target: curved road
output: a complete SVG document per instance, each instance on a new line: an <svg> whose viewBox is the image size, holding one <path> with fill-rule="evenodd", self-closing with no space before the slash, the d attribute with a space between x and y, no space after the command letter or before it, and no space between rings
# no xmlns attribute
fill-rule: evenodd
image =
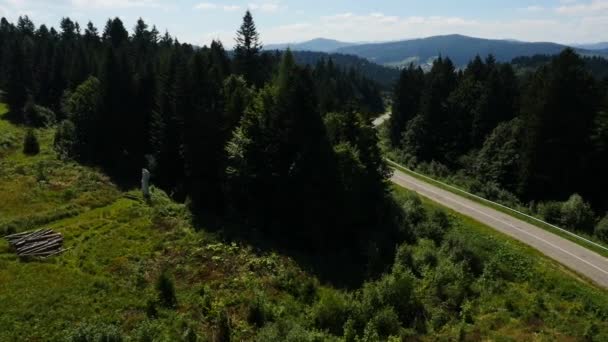
<svg viewBox="0 0 608 342"><path fill-rule="evenodd" d="M391 180L398 185L411 190L444 206L470 217L520 241L538 250L547 256L557 261L578 273L590 279L597 284L608 289L608 259L577 244L533 225L483 205L429 184L396 169Z"/></svg>
<svg viewBox="0 0 608 342"><path fill-rule="evenodd" d="M604 288L608 288L608 259L592 251L566 239L528 223L496 210L437 187L409 175L399 170L395 170L391 179L396 184L413 191L459 213L470 217L496 230L514 238L536 249L545 255L553 259ZM378 126L389 118L391 114L386 114L374 121L374 126Z"/></svg>

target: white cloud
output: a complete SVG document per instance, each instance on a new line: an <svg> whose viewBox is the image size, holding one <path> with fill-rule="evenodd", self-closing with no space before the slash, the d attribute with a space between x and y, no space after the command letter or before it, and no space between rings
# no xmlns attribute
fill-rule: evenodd
<svg viewBox="0 0 608 342"><path fill-rule="evenodd" d="M608 12L608 0L592 0L591 2L581 3L566 3L562 6L557 7L556 10L557 13L567 15L596 15Z"/></svg>
<svg viewBox="0 0 608 342"><path fill-rule="evenodd" d="M250 3L248 6L249 9L253 11L258 11L268 13L274 13L282 10L286 10L287 6L286 5L282 5L280 1L276 0L278 1L271 1L260 3Z"/></svg>
<svg viewBox="0 0 608 342"><path fill-rule="evenodd" d="M553 19L523 19L496 21L487 21L467 19L459 17L428 16L424 17L419 16L403 17L390 16L380 13L372 13L364 15L348 12L322 17L318 20L274 27L258 26L265 43L294 42L303 41L316 37L324 37L347 41L384 41L408 39L455 33L485 38L510 39L518 39L532 41L557 41L566 42L583 40L588 41L593 34L598 35L597 30L594 34L591 28L595 25L599 28L608 26L608 21L599 27L601 20L590 20L583 24L576 22ZM226 36L231 37L231 32Z"/></svg>
<svg viewBox="0 0 608 342"><path fill-rule="evenodd" d="M210 10L217 9L218 6L216 4L212 3L204 2L205 3L200 3L194 6L195 9L202 10Z"/></svg>
<svg viewBox="0 0 608 342"><path fill-rule="evenodd" d="M518 10L526 12L540 12L546 9L543 6L533 5L532 6L524 7L518 9Z"/></svg>
<svg viewBox="0 0 608 342"><path fill-rule="evenodd" d="M77 7L84 8L108 9L123 8L167 8L168 6L162 4L156 0L71 0L71 4Z"/></svg>
<svg viewBox="0 0 608 342"><path fill-rule="evenodd" d="M204 2L198 4L194 6L194 9L201 10L215 10L220 9L226 12L228 12L237 11L242 9L242 7L238 5L223 5L221 6L214 3Z"/></svg>
<svg viewBox="0 0 608 342"><path fill-rule="evenodd" d="M223 10L229 12L233 11L237 11L241 9L241 6L237 5L225 5L224 7L223 5Z"/></svg>

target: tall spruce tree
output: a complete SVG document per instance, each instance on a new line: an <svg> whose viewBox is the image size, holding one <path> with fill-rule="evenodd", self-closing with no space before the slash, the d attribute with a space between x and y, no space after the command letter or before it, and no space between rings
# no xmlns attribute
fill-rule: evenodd
<svg viewBox="0 0 608 342"><path fill-rule="evenodd" d="M68 115L68 119L73 123L75 136L65 138L74 139L72 147L66 149L73 154L68 156L82 161L89 162L100 162L99 153L104 147L104 140L108 138L103 133L100 129L103 124L103 119L101 109L102 94L101 83L97 78L91 77L82 84L79 85L69 97L65 104L65 108ZM61 144L57 140L55 144Z"/></svg>
<svg viewBox="0 0 608 342"><path fill-rule="evenodd" d="M424 87L424 74L421 68L415 68L412 63L410 66L402 71L398 82L394 89L392 114L389 125L391 146L397 146L400 144L402 135L409 121L419 114L421 93Z"/></svg>
<svg viewBox="0 0 608 342"><path fill-rule="evenodd" d="M284 236L298 237L301 241L314 241L322 245L325 236L324 229L331 226L332 218L330 214L334 196L333 167L332 154L314 95L313 84L310 71L296 66L291 53L287 51L283 58L278 76L274 84L263 89L246 112L227 147L228 161L227 175L230 194L237 211L245 214L246 219L264 229L279 229L288 223L294 228L289 232L283 231Z"/></svg>
<svg viewBox="0 0 608 342"><path fill-rule="evenodd" d="M542 199L559 198L565 199L573 193L584 193L586 180L589 170L586 150L591 151L590 140L594 117L597 112L599 101L597 85L592 76L585 70L583 61L573 50L567 49L558 56L547 66L540 69L534 76L528 86L523 112L523 118L526 129L523 141L520 187L520 192L528 198Z"/></svg>
<svg viewBox="0 0 608 342"><path fill-rule="evenodd" d="M28 98L28 83L27 68L22 43L17 40L13 40L9 50L8 67L8 75L6 91L6 100L12 115L16 120L23 121L22 112Z"/></svg>
<svg viewBox="0 0 608 342"><path fill-rule="evenodd" d="M260 52L263 46L260 41L259 34L250 11L248 10L243 18L243 22L237 33L235 50L234 48L236 72L244 76L248 83L253 85L260 86L262 81L259 74L259 64Z"/></svg>

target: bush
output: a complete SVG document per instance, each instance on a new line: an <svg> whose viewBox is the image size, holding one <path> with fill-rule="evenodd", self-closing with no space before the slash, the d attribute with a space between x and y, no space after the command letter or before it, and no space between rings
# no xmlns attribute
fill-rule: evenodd
<svg viewBox="0 0 608 342"><path fill-rule="evenodd" d="M593 232L595 220L595 215L589 204L585 202L581 196L577 194L573 194L562 206L561 211L561 224L566 227L591 233Z"/></svg>
<svg viewBox="0 0 608 342"><path fill-rule="evenodd" d="M48 127L56 123L56 116L54 112L48 108L36 105L32 101L28 101L24 107L23 110L24 117L27 124L36 127Z"/></svg>
<svg viewBox="0 0 608 342"><path fill-rule="evenodd" d="M348 301L341 293L334 291L323 291L320 295L320 300L316 303L312 309L312 318L317 328L324 330L326 330L335 335L340 335L343 331L344 325L348 318Z"/></svg>
<svg viewBox="0 0 608 342"><path fill-rule="evenodd" d="M307 330L307 329L292 320L284 320L270 324L260 330L254 341L265 342L310 342L333 341L341 341L336 338L332 338L329 336L320 332Z"/></svg>
<svg viewBox="0 0 608 342"><path fill-rule="evenodd" d="M416 236L420 239L430 239L434 241L439 244L443 241L444 236L451 228L451 224L448 216L446 212L442 210L433 209L430 214L428 220L420 224L416 228Z"/></svg>
<svg viewBox="0 0 608 342"><path fill-rule="evenodd" d="M424 207L420 198L417 194L413 193L408 193L408 195L404 202L402 203L402 207L406 222L408 227L418 225L424 220L426 216L426 212Z"/></svg>
<svg viewBox="0 0 608 342"><path fill-rule="evenodd" d="M176 297L174 283L171 277L164 271L160 276L157 282L157 286L156 287L158 292L160 304L167 308L175 308L177 305L177 299Z"/></svg>
<svg viewBox="0 0 608 342"><path fill-rule="evenodd" d="M538 204L538 212L545 221L555 224L560 225L565 228L593 233L595 220L595 215L590 205L578 194L574 194L565 202L549 202Z"/></svg>
<svg viewBox="0 0 608 342"><path fill-rule="evenodd" d="M250 324L255 326L259 328L265 325L269 318L264 300L258 295L249 305L248 309L247 320Z"/></svg>
<svg viewBox="0 0 608 342"><path fill-rule="evenodd" d="M222 311L219 316L217 325L217 329L214 335L214 342L230 342L231 338L231 330L230 319L226 311Z"/></svg>
<svg viewBox="0 0 608 342"><path fill-rule="evenodd" d="M76 157L75 155L76 129L72 121L68 120L64 120L58 125L54 138L54 148L57 153L63 158L72 157Z"/></svg>
<svg viewBox="0 0 608 342"><path fill-rule="evenodd" d="M606 214L606 216L599 222L595 228L595 235L600 239L605 242L608 242L608 214Z"/></svg>
<svg viewBox="0 0 608 342"><path fill-rule="evenodd" d="M24 140L23 149L23 153L27 155L35 155L39 154L40 150L40 148L39 143L34 131L32 130L28 130L25 136Z"/></svg>
<svg viewBox="0 0 608 342"><path fill-rule="evenodd" d="M393 308L389 307L385 307L377 312L373 319L374 325L378 334L382 339L382 340L386 340L389 336L399 335L401 328L401 323L397 314Z"/></svg>
<svg viewBox="0 0 608 342"><path fill-rule="evenodd" d="M542 203L539 203L537 210L542 219L548 222L555 224L559 224L561 220L561 204L558 202L546 202Z"/></svg>
<svg viewBox="0 0 608 342"><path fill-rule="evenodd" d="M431 161L430 163L421 163L417 168L418 171L423 174L436 178L444 179L452 174L449 168L445 165L435 161Z"/></svg>
<svg viewBox="0 0 608 342"><path fill-rule="evenodd" d="M438 249L434 241L427 239L421 239L418 244L414 248L412 254L412 259L413 269L416 274L421 275L423 271L426 267L436 267L438 263Z"/></svg>
<svg viewBox="0 0 608 342"><path fill-rule="evenodd" d="M77 342L122 342L123 339L118 328L114 326L106 325L95 325L83 324L76 328L67 338L68 341Z"/></svg>

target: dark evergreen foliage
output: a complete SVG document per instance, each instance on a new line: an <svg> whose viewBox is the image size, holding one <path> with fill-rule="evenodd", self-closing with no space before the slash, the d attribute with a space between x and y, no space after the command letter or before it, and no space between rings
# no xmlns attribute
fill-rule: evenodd
<svg viewBox="0 0 608 342"><path fill-rule="evenodd" d="M176 308L177 304L177 300L175 292L175 286L172 278L164 271L157 280L156 289L158 292L158 299L160 304L165 307L172 309Z"/></svg>
<svg viewBox="0 0 608 342"><path fill-rule="evenodd" d="M262 80L259 74L259 66L261 66L260 56L260 52L263 46L260 41L259 34L250 12L248 10L243 18L243 22L239 30L237 31L236 44L234 52L235 65L237 73L243 75L249 84L259 86L262 84Z"/></svg>
<svg viewBox="0 0 608 342"><path fill-rule="evenodd" d="M448 60L439 58L429 73L423 76L425 82L419 95L414 88L408 91L401 90L414 78L415 70L405 69L394 93L393 116L390 123L390 140L403 154L405 161L412 164L438 162L452 169L462 169L488 187L507 189L525 200L564 200L577 193L588 199L596 210L602 212L608 209L608 204L598 188L607 185L605 176L608 171L606 148L608 140L606 115L608 103L604 100L608 85L592 75L603 62L592 58L584 58L567 48L560 55L553 57L520 58L514 61L516 70L528 70L517 77L512 65L497 63L491 55L484 61L478 56L461 72L456 72Z"/></svg>
<svg viewBox="0 0 608 342"><path fill-rule="evenodd" d="M419 113L421 93L424 88L424 74L422 70L411 65L402 71L398 82L395 87L393 98L392 115L390 123L390 139L392 146L397 146L401 141L401 137L402 133L405 129L407 123Z"/></svg>
<svg viewBox="0 0 608 342"><path fill-rule="evenodd" d="M260 38L251 15L248 11L237 34L237 44L232 60L220 42L215 41L208 47L197 48L179 42L167 33L162 36L140 18L129 35L120 18L108 19L102 34L91 22L81 32L79 24L68 18L61 19L60 32L42 26L38 29L24 16L15 27L3 19L0 25L0 56L2 64L0 82L15 118L28 125L45 126L59 122L53 146L61 156L102 167L120 184L131 186L138 182L142 167L152 172L152 182L179 200L188 200L197 216L210 221L227 220L241 222L249 229L261 231L299 247L331 250L336 241L345 237L358 244L343 244L347 249L354 245L363 257L370 236L390 227L390 223L379 229L376 224L383 220L382 210L386 208L386 180L388 173L378 150L376 134L370 124L372 116L385 110L378 84L362 76L354 68L346 69L335 65L331 59L318 61L314 66L297 65L291 52L281 54L261 51ZM392 243L385 242L389 248L384 253L390 256ZM332 125L330 134L326 130L326 125Z"/></svg>
<svg viewBox="0 0 608 342"><path fill-rule="evenodd" d="M40 148L39 143L34 131L32 130L28 130L24 138L23 149L23 153L27 155L36 155L40 152Z"/></svg>

